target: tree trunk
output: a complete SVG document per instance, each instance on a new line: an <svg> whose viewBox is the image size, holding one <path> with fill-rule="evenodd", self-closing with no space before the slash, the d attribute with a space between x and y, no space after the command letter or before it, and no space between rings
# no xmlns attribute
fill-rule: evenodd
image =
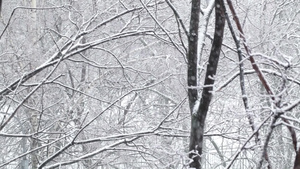
<svg viewBox="0 0 300 169"><path fill-rule="evenodd" d="M0 0L0 16L1 18L2 6L2 0Z"/></svg>
<svg viewBox="0 0 300 169"><path fill-rule="evenodd" d="M199 16L200 2L196 0L192 0L192 10L189 42L188 63L188 83L189 91L188 89L190 109L192 113L191 122L190 144L189 147L190 152L189 156L192 160L189 167L199 169L201 168L201 158L203 147L203 141L205 121L208 110L212 97L214 78L216 74L219 58L223 37L225 21L225 16L223 0L216 0L215 5L215 29L214 38L210 54L206 71L204 86L201 99L198 98L198 93L196 80L197 68L197 54L197 37L199 18L195 16L197 12ZM196 26L192 24L198 24Z"/></svg>
<svg viewBox="0 0 300 169"><path fill-rule="evenodd" d="M300 169L300 149L299 149L296 154L294 165L294 168L292 169Z"/></svg>
<svg viewBox="0 0 300 169"><path fill-rule="evenodd" d="M32 10L31 13L31 18L32 24L28 26L31 33L31 38L32 44L35 44L37 38L38 38L36 34L37 34L36 28L37 28L36 24L37 20L37 17L36 10ZM38 126L39 120L38 118L39 116L37 111L32 111L28 110L30 113L31 119L30 121L31 125L32 133L36 133L38 130ZM32 169L37 169L38 165L38 163L37 152L32 152L31 155L31 165ZM36 148L37 148L38 144L37 140L33 138L31 139L30 148L32 150ZM31 6L32 8L36 8L37 7L36 0L31 0ZM30 51L33 53L34 53L34 51ZM33 48L32 50L34 50Z"/></svg>

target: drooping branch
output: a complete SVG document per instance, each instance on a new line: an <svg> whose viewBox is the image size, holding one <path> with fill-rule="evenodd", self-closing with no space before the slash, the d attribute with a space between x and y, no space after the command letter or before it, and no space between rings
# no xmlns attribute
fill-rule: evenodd
<svg viewBox="0 0 300 169"><path fill-rule="evenodd" d="M184 56L185 56L185 52L182 51L179 47L174 41L171 37L170 34L164 27L155 17L150 11L145 3L144 4L142 0L140 0L141 3L144 8L150 16L154 21L167 36L170 41L175 48ZM185 57L184 58L185 60Z"/></svg>
<svg viewBox="0 0 300 169"><path fill-rule="evenodd" d="M59 52L55 52L48 60L34 70L28 73L26 73L21 77L19 78L9 85L4 89L0 91L0 100L2 100L4 96L8 95L10 93L18 88L18 86L24 83L28 80L47 68L52 66L59 62L61 59L64 60L69 58L86 50L99 45L110 41L133 36L144 35L148 35L146 34L152 31L140 31L142 32L134 31L129 31L131 32L127 32L114 35L110 37L85 43L86 44L76 43L76 44L70 40L70 41L66 42L60 50ZM76 41L77 40L81 37L76 37ZM47 55L44 57L48 57L48 54L44 54Z"/></svg>
<svg viewBox="0 0 300 169"><path fill-rule="evenodd" d="M62 61L62 57L60 60L59 59L55 66L51 71L44 79L44 80L35 87L22 101L23 102L19 103L15 110L14 110L8 118L4 121L5 118L3 118L3 120L1 124L0 125L0 131L9 123L16 114L17 112L24 103L39 89L44 83L45 82L48 80L55 71L61 62Z"/></svg>
<svg viewBox="0 0 300 169"><path fill-rule="evenodd" d="M165 0L166 2L173 12L175 16L178 29L178 34L181 44L183 47L186 53L187 53L187 49L185 43L184 43L181 31L182 28L184 32L184 33L186 36L187 39L189 37L188 32L179 14L175 8L169 0Z"/></svg>
<svg viewBox="0 0 300 169"><path fill-rule="evenodd" d="M185 34L188 39L188 32L179 14L175 8L169 0L165 0L168 5L172 10L175 16L178 20L180 24L180 25L184 31Z"/></svg>
<svg viewBox="0 0 300 169"><path fill-rule="evenodd" d="M123 144L127 144L132 142L136 140L142 136L137 136L129 139L124 139L113 143L104 147L93 151L94 152L88 153L86 154L81 156L74 159L69 160L67 161L61 162L54 164L53 164L49 166L41 165L38 169L46 168L47 169L55 168L57 167L69 165L83 160L91 157L101 153L117 146Z"/></svg>

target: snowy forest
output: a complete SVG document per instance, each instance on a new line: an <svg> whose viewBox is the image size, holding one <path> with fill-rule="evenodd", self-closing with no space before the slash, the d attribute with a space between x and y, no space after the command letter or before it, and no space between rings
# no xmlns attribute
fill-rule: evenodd
<svg viewBox="0 0 300 169"><path fill-rule="evenodd" d="M0 169L137 169L141 168L182 169L300 169L300 1L294 0L135 0L0 0Z"/></svg>

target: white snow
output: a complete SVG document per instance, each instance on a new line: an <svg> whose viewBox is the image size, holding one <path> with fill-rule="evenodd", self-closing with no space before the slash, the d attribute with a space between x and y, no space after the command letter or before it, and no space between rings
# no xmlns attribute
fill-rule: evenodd
<svg viewBox="0 0 300 169"><path fill-rule="evenodd" d="M192 115L197 115L198 109L199 109L200 101L200 96L196 101L193 108L192 113Z"/></svg>

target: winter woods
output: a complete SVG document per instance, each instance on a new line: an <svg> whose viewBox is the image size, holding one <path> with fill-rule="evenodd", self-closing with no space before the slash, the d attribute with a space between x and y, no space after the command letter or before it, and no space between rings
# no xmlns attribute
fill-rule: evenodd
<svg viewBox="0 0 300 169"><path fill-rule="evenodd" d="M295 1L268 1L192 0L182 1L156 0L84 1L62 0L38 1L34 0L2 1L0 31L0 142L2 146L0 150L0 168L191 168L296 168L300 165L299 136L299 54L300 35L299 3Z"/></svg>

